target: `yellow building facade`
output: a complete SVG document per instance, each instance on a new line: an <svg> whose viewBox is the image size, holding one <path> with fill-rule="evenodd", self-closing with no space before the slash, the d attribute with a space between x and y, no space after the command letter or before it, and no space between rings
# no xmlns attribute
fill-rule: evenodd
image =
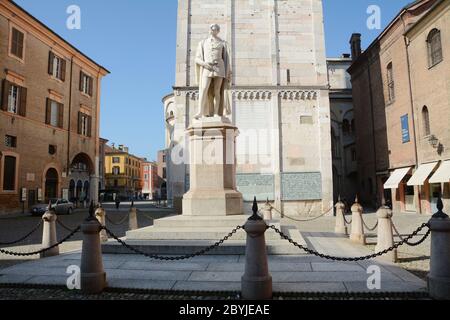
<svg viewBox="0 0 450 320"><path fill-rule="evenodd" d="M142 159L129 153L128 148L121 145L117 148L108 146L105 150L105 170L106 192L118 195L122 198L138 198L142 193L143 178L141 173Z"/></svg>

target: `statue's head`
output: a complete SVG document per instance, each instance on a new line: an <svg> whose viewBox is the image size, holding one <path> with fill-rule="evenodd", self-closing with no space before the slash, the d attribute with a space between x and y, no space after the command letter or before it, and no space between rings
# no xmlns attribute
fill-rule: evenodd
<svg viewBox="0 0 450 320"><path fill-rule="evenodd" d="M220 26L217 24L212 24L210 27L210 34L214 36L217 36L220 32Z"/></svg>

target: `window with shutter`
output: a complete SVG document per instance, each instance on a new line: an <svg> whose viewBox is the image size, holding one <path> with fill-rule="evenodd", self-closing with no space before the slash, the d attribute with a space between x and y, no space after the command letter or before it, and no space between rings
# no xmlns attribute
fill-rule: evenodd
<svg viewBox="0 0 450 320"><path fill-rule="evenodd" d="M51 103L52 103L51 99L47 98L46 103L46 110L45 123L48 125L50 125L51 121Z"/></svg>
<svg viewBox="0 0 450 320"><path fill-rule="evenodd" d="M12 156L5 156L4 160L3 175L3 190L6 191L15 191L16 189L16 157Z"/></svg>
<svg viewBox="0 0 450 320"><path fill-rule="evenodd" d="M54 55L52 51L50 51L49 54L48 69L48 73L49 75L53 75L53 69Z"/></svg>
<svg viewBox="0 0 450 320"><path fill-rule="evenodd" d="M58 105L58 126L59 128L63 128L64 126L64 121L63 123L64 117L64 105L60 103Z"/></svg>
<svg viewBox="0 0 450 320"><path fill-rule="evenodd" d="M21 32L15 28L12 28L11 36L10 53L16 57L22 60L24 56L24 33Z"/></svg>
<svg viewBox="0 0 450 320"><path fill-rule="evenodd" d="M27 88L21 87L20 86L19 93L20 100L19 107L19 112L18 112L20 116L25 117L26 115L27 97Z"/></svg>
<svg viewBox="0 0 450 320"><path fill-rule="evenodd" d="M18 114L19 110L20 102L19 97L20 87L16 85L11 84L7 87L9 87L9 89L7 101L7 110L9 113Z"/></svg>
<svg viewBox="0 0 450 320"><path fill-rule="evenodd" d="M3 111L7 111L8 109L9 98L10 86L11 84L5 79L3 80L2 91L1 108Z"/></svg>

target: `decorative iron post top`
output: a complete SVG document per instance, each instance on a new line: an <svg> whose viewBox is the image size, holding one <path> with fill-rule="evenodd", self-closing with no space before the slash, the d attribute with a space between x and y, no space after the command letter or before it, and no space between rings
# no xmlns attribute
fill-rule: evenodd
<svg viewBox="0 0 450 320"><path fill-rule="evenodd" d="M437 206L438 212L433 215L432 217L435 218L445 219L449 218L449 216L443 212L444 207L443 202L441 197L439 197L437 202Z"/></svg>
<svg viewBox="0 0 450 320"><path fill-rule="evenodd" d="M249 219L249 220L254 221L259 221L263 220L258 214L258 206L256 198L256 196L255 195L252 208L253 214Z"/></svg>

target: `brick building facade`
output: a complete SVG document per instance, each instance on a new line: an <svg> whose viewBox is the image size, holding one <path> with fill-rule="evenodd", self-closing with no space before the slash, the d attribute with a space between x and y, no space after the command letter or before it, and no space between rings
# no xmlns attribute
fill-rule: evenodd
<svg viewBox="0 0 450 320"><path fill-rule="evenodd" d="M99 129L100 105L100 85L102 77L108 74L107 70L96 63L72 46L35 18L11 1L0 0L0 79L2 83L1 92L0 129L0 212L9 212L41 202L46 202L49 198L62 197L73 200L96 200L99 176Z"/></svg>
<svg viewBox="0 0 450 320"><path fill-rule="evenodd" d="M450 142L449 120L450 116L450 78L449 74L450 38L448 26L450 25L449 8L450 1L440 0L422 0L414 2L403 9L369 47L366 51L362 52L360 35L354 34L351 39L351 43L354 62L349 70L352 77L353 95L355 108L357 153L359 177L359 187L361 199L366 205L379 206L383 196L392 203L394 210L398 212L417 212L429 214L436 210L435 206L439 195L443 195L445 204L449 206L450 154L449 146Z"/></svg>

